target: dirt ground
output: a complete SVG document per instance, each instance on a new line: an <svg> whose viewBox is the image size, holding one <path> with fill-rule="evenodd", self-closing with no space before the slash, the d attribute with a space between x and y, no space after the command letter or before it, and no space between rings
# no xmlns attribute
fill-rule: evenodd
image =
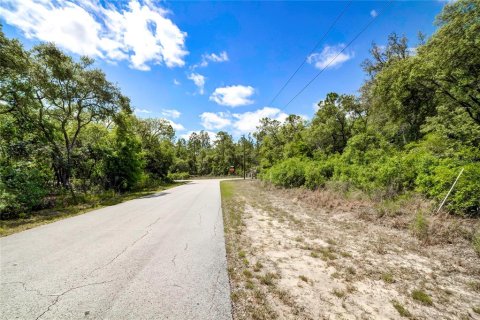
<svg viewBox="0 0 480 320"><path fill-rule="evenodd" d="M468 240L469 235L479 227L478 221L445 217L427 217L424 224L412 213L426 204L420 202L411 208L380 206L366 200L344 197L330 191L282 190L263 186L259 181L222 181L222 194L234 319L403 319L480 319L480 260Z"/></svg>

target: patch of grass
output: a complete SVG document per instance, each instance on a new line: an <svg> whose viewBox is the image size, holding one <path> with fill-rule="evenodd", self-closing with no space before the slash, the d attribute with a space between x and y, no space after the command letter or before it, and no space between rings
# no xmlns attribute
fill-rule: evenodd
<svg viewBox="0 0 480 320"><path fill-rule="evenodd" d="M400 315L400 316L409 318L412 317L412 314L399 302L395 300L392 300L392 304L396 310L397 310Z"/></svg>
<svg viewBox="0 0 480 320"><path fill-rule="evenodd" d="M480 314L480 306L478 306L474 307L476 306L472 307L472 309L475 313Z"/></svg>
<svg viewBox="0 0 480 320"><path fill-rule="evenodd" d="M322 248L317 251L322 255L322 259L325 261L330 260L334 260L337 258L332 247L328 247L326 248Z"/></svg>
<svg viewBox="0 0 480 320"><path fill-rule="evenodd" d="M356 272L355 268L354 268L350 266L346 268L346 272L350 275L355 275L356 273Z"/></svg>
<svg viewBox="0 0 480 320"><path fill-rule="evenodd" d="M105 207L115 205L127 201L139 198L153 195L156 193L184 184L184 182L175 182L158 186L154 188L148 188L141 190L122 193L117 193L113 191L106 191L98 194L76 195L82 202L78 204L68 204L63 206L37 211L28 216L24 215L24 218L9 220L4 220L0 221L0 237L6 236L46 224L82 214Z"/></svg>
<svg viewBox="0 0 480 320"><path fill-rule="evenodd" d="M311 258L312 257L315 258L319 258L319 256L317 252L313 251L310 253Z"/></svg>
<svg viewBox="0 0 480 320"><path fill-rule="evenodd" d="M423 212L419 211L416 213L415 218L411 224L411 229L414 235L419 239L423 241L427 241L429 234L429 225L427 220Z"/></svg>
<svg viewBox="0 0 480 320"><path fill-rule="evenodd" d="M347 294L343 291L338 289L334 289L332 292L332 295L333 293L336 297L340 298L344 298L346 295Z"/></svg>
<svg viewBox="0 0 480 320"><path fill-rule="evenodd" d="M262 263L258 261L257 261L253 267L253 269L255 272L259 272L263 267Z"/></svg>
<svg viewBox="0 0 480 320"><path fill-rule="evenodd" d="M253 276L253 275L250 270L246 269L244 269L243 272L244 276L248 278L252 278Z"/></svg>
<svg viewBox="0 0 480 320"><path fill-rule="evenodd" d="M382 280L386 283L390 283L389 284L396 282L395 281L393 274L390 272L386 272L381 275Z"/></svg>
<svg viewBox="0 0 480 320"><path fill-rule="evenodd" d="M433 305L433 302L431 298L428 294L421 290L413 290L411 295L413 299L418 301L425 305L429 305L429 306Z"/></svg>
<svg viewBox="0 0 480 320"><path fill-rule="evenodd" d="M477 292L480 292L480 281L470 281L469 283L468 281L468 286L473 290Z"/></svg>
<svg viewBox="0 0 480 320"><path fill-rule="evenodd" d="M304 275L300 275L299 278L303 281L308 283L309 279L305 276Z"/></svg>
<svg viewBox="0 0 480 320"><path fill-rule="evenodd" d="M247 280L245 287L250 290L254 290L255 289L255 285L254 284L251 280Z"/></svg>
<svg viewBox="0 0 480 320"><path fill-rule="evenodd" d="M242 259L246 257L246 253L242 250L240 250L238 254L240 256L238 257Z"/></svg>
<svg viewBox="0 0 480 320"><path fill-rule="evenodd" d="M342 251L341 253L340 251L340 255L343 257L347 258L351 258L352 256L350 253Z"/></svg>
<svg viewBox="0 0 480 320"><path fill-rule="evenodd" d="M273 286L274 284L274 280L278 277L273 273L269 273L271 272L267 273L264 276L260 277L260 282L265 285L269 286Z"/></svg>
<svg viewBox="0 0 480 320"><path fill-rule="evenodd" d="M480 258L480 229L478 230L477 230L472 239L472 245L474 250Z"/></svg>

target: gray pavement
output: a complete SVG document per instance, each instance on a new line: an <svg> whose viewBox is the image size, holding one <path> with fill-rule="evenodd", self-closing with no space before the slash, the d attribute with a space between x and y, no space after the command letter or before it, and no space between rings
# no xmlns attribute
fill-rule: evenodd
<svg viewBox="0 0 480 320"><path fill-rule="evenodd" d="M231 319L230 291L228 282L219 184L219 180L198 180L169 190L39 227L0 239L0 319L12 319Z"/></svg>

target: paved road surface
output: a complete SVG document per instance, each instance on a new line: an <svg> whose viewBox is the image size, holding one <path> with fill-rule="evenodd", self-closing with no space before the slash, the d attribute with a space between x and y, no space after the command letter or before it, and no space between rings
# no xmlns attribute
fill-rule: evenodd
<svg viewBox="0 0 480 320"><path fill-rule="evenodd" d="M222 319L231 319L230 293L227 275L220 197L219 180L196 181L156 194L94 211L6 237L0 239L1 276L0 297L0 319L6 319Z"/></svg>

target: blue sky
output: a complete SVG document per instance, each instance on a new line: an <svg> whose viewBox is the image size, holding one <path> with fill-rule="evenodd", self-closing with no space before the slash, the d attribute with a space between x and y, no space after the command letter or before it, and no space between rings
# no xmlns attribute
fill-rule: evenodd
<svg viewBox="0 0 480 320"><path fill-rule="evenodd" d="M287 114L294 113L310 118L314 115L314 105L330 91L355 94L365 77L360 65L366 57L372 42L383 45L392 31L409 37L411 48L416 47L418 31L431 35L435 30L434 19L446 3L441 1L397 1L389 5L386 1L352 1L345 13L295 77L271 105L271 100L298 66L306 57L341 11L348 5L348 1L286 2L164 2L130 0L122 2L112 2L93 0L63 1L5 0L0 5L0 20L7 36L18 38L29 48L40 41L53 41L74 56L85 54L96 57L96 65L105 71L109 80L118 83L124 94L130 97L139 117L163 117L172 121L179 137L188 135L191 131L204 129L213 133L225 129L237 137L254 130L259 118L267 116L281 120ZM330 61L330 66L297 98L285 108L288 101ZM332 61L333 57L339 53L375 15L375 21L360 37Z"/></svg>

